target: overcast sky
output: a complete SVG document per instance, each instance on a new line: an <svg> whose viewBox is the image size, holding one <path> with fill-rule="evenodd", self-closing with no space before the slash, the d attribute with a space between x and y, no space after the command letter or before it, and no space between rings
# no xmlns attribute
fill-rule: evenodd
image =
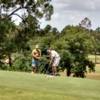
<svg viewBox="0 0 100 100"><path fill-rule="evenodd" d="M51 21L45 22L46 21L42 20L41 24L43 28L46 24L49 24L53 26L53 27L57 27L60 30L62 30L65 26L70 24L71 25L78 25L81 20L85 18L83 17L88 17L92 22L92 28L94 29L99 26L100 26L100 0L52 0L52 3L54 7L54 13L52 17Z"/></svg>
<svg viewBox="0 0 100 100"><path fill-rule="evenodd" d="M52 0L52 3L54 7L54 14L52 15L52 19L50 21L46 21L42 20L40 23L42 27L44 27L48 24L49 24L54 27L56 27L59 29L57 30L62 30L65 26L70 24L71 25L78 25L80 21L86 17L88 17L92 22L92 29L94 29L99 26L100 26L100 0ZM16 19L15 15L13 19L18 21L18 19Z"/></svg>

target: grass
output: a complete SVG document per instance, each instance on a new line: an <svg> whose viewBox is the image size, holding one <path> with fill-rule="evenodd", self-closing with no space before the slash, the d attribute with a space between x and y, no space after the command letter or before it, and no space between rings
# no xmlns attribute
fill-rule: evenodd
<svg viewBox="0 0 100 100"><path fill-rule="evenodd" d="M95 56L95 55L89 55L88 58L95 63L95 59L96 59L96 63L99 63L100 64L100 55L97 55ZM96 57L96 58L95 58Z"/></svg>
<svg viewBox="0 0 100 100"><path fill-rule="evenodd" d="M100 55L96 55L96 64L97 62L95 69L96 70L95 73L88 73L86 74L87 78L91 79L100 80ZM95 56L93 55L89 55L89 57L88 55L89 59L95 63Z"/></svg>
<svg viewBox="0 0 100 100"><path fill-rule="evenodd" d="M96 65L95 69L97 73L100 73L100 64L96 64Z"/></svg>
<svg viewBox="0 0 100 100"><path fill-rule="evenodd" d="M87 78L91 79L100 80L100 64L96 64L95 71L96 72L90 73L85 74L87 75Z"/></svg>
<svg viewBox="0 0 100 100"><path fill-rule="evenodd" d="M0 100L99 100L100 98L100 80L82 79L75 78L57 77L49 77L46 75L39 75L33 74L35 75L28 73L14 72L4 71L0 71Z"/></svg>

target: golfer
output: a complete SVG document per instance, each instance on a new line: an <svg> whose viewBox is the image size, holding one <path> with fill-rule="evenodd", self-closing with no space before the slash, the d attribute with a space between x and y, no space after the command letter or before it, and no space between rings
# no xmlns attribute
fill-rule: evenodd
<svg viewBox="0 0 100 100"><path fill-rule="evenodd" d="M52 68L52 75L54 75L54 77L57 73L57 68L60 62L60 56L57 51L53 50L54 49L49 48L47 51L50 56L50 64Z"/></svg>

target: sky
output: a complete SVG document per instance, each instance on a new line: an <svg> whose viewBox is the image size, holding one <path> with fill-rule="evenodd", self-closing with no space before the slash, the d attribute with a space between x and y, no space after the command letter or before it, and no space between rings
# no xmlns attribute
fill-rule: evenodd
<svg viewBox="0 0 100 100"><path fill-rule="evenodd" d="M92 27L90 28L94 29L100 26L100 0L52 0L52 4L54 8L54 14L52 15L52 19L50 21L46 21L43 19L40 21L41 27L45 27L48 23L49 24L53 27L55 27L59 30L61 30L67 25L78 25L82 19L83 20L86 16L87 17L91 20L92 24Z"/></svg>
<svg viewBox="0 0 100 100"><path fill-rule="evenodd" d="M53 25L51 26L56 27L59 29L57 30L61 30L67 25L78 25L82 19L83 20L86 16L87 17L91 20L92 24L91 28L94 29L100 26L100 0L52 0L52 2L54 9L54 14L52 15L52 19L50 21L46 21L42 20L41 22L41 26L43 27L48 24Z"/></svg>

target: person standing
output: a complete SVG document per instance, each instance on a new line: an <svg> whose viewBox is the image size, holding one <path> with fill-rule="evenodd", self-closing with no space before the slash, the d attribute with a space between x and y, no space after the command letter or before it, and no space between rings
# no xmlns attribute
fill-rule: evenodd
<svg viewBox="0 0 100 100"><path fill-rule="evenodd" d="M36 73L38 68L39 61L41 57L41 50L39 49L39 45L36 45L34 50L32 52L32 73Z"/></svg>
<svg viewBox="0 0 100 100"><path fill-rule="evenodd" d="M47 51L50 56L50 65L52 69L52 75L56 75L57 73L57 68L60 62L60 56L58 52L50 48L47 50Z"/></svg>

